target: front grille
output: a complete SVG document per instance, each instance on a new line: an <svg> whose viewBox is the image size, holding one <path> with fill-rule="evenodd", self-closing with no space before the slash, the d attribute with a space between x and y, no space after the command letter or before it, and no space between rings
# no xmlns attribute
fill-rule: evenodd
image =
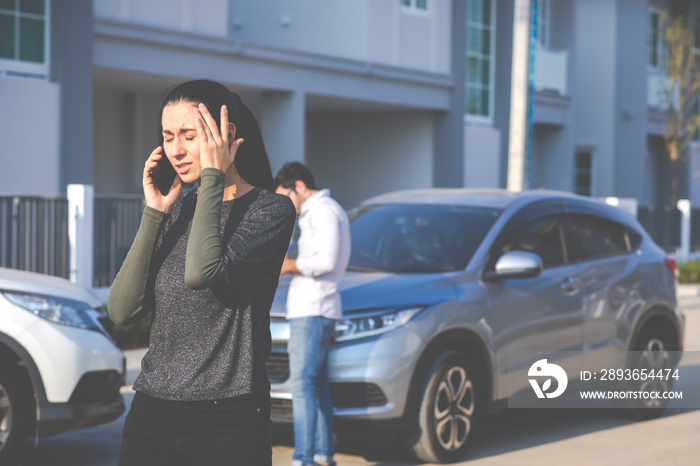
<svg viewBox="0 0 700 466"><path fill-rule="evenodd" d="M330 388L333 405L337 408L360 408L376 406L383 406L388 402L386 397L382 391L377 385L369 383L331 383Z"/></svg>
<svg viewBox="0 0 700 466"><path fill-rule="evenodd" d="M386 405L388 401L382 391L377 385L368 383L330 383L330 389L334 408L362 408ZM292 423L292 399L282 399L273 397L271 400L271 420L275 423Z"/></svg>
<svg viewBox="0 0 700 466"><path fill-rule="evenodd" d="M277 352L272 352L269 357L266 363L266 366L268 377L271 383L284 383L289 377L289 359L287 353Z"/></svg>

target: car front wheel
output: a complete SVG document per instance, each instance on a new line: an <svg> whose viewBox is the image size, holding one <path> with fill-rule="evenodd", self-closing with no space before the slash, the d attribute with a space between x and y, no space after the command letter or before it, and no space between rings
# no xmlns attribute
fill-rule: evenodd
<svg viewBox="0 0 700 466"><path fill-rule="evenodd" d="M0 370L0 464L4 464L15 452L22 438L21 429L21 425L22 419L19 392L15 383L15 379L10 371Z"/></svg>
<svg viewBox="0 0 700 466"><path fill-rule="evenodd" d="M446 463L458 461L463 458L472 432L477 406L475 390L476 383L466 357L457 351L448 351L439 355L431 367L425 380L412 430L404 438L404 444L410 452L416 455L420 460L435 463Z"/></svg>

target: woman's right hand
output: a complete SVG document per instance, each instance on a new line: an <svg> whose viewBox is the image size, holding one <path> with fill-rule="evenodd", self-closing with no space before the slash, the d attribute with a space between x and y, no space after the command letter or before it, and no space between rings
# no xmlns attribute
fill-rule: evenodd
<svg viewBox="0 0 700 466"><path fill-rule="evenodd" d="M165 156L163 152L162 146L158 146L150 155L145 163L142 182L143 186L146 205L152 208L163 212L168 213L179 197L182 191L182 185L180 177L176 175L170 188L166 195L161 194L151 175L150 171L157 166L160 159Z"/></svg>

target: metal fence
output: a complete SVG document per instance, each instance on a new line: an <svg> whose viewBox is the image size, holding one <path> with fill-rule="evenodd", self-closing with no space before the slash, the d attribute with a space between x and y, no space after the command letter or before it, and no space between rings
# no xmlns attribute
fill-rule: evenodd
<svg viewBox="0 0 700 466"><path fill-rule="evenodd" d="M66 196L0 196L0 266L10 268L35 272L66 278L70 278L70 249L68 233L69 204ZM142 196L128 196L110 197L97 195L94 201L94 236L93 247L94 287L110 286L124 259L137 232L144 205Z"/></svg>
<svg viewBox="0 0 700 466"><path fill-rule="evenodd" d="M94 236L93 240L94 250L94 287L110 286L123 262L134 239L139 226L144 206L143 196L126 196L112 197L96 195L94 205Z"/></svg>
<svg viewBox="0 0 700 466"><path fill-rule="evenodd" d="M66 196L0 196L0 266L42 273L66 278L70 278L70 251L68 231L69 204ZM94 201L93 247L93 287L110 286L124 260L138 229L144 205L142 196L112 196L96 195ZM637 212L638 220L658 245L670 252L679 249L681 233L681 214L679 210L668 207L640 206ZM691 219L690 249L700 251L700 209L693 209Z"/></svg>
<svg viewBox="0 0 700 466"><path fill-rule="evenodd" d="M0 266L5 267L42 273L67 278L70 274L68 232L68 202L65 196L1 196L0 201Z"/></svg>
<svg viewBox="0 0 700 466"><path fill-rule="evenodd" d="M700 251L700 208L696 209L691 209L691 227L690 246L692 251Z"/></svg>
<svg viewBox="0 0 700 466"><path fill-rule="evenodd" d="M639 222L646 230L657 244L665 250L669 252L675 251L681 244L681 214L680 210L666 206L639 206L637 212L637 218ZM700 238L700 229L696 233Z"/></svg>

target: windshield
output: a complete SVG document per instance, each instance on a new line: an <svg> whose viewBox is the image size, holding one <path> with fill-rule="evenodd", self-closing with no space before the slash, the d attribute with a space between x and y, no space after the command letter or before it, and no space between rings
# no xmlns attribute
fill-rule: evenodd
<svg viewBox="0 0 700 466"><path fill-rule="evenodd" d="M348 270L371 270L401 273L425 273L463 270L485 235L499 214L500 210L485 208L443 205L409 204L384 204L358 207L349 211L352 246L351 258Z"/></svg>

